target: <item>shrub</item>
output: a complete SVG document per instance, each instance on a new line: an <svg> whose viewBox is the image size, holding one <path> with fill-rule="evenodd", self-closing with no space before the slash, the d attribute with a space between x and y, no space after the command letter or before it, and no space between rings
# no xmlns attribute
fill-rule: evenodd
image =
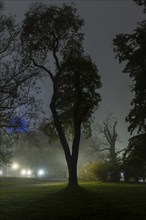
<svg viewBox="0 0 146 220"><path fill-rule="evenodd" d="M109 162L107 161L98 161L94 162L88 162L84 164L83 165L80 169L78 174L80 179L87 181L96 181L94 180L103 181L107 181L108 179L109 174L110 172L111 166Z"/></svg>

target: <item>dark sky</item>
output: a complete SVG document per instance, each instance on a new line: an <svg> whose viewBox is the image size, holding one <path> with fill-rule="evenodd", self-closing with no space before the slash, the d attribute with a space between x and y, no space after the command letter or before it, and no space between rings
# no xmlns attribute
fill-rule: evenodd
<svg viewBox="0 0 146 220"><path fill-rule="evenodd" d="M114 57L112 42L115 37L117 33L131 33L133 29L137 27L137 22L144 19L144 15L142 12L142 8L137 6L132 0L85 0L78 0L74 1L75 2L79 15L85 20L85 25L83 30L85 33L85 51L90 55L97 65L100 73L103 86L101 90L102 101L100 105L100 109L95 113L96 120L94 121L101 123L106 116L107 112L112 112L118 121L118 130L120 137L122 147L126 144L129 136L127 132L127 125L125 122L125 118L129 111L130 107L130 102L132 98L129 87L130 81L127 75L122 73L123 65L120 65ZM23 19L23 15L28 8L30 3L34 2L36 1L24 0L5 0L5 8L6 12L10 12L17 15L17 20L20 21ZM49 93L49 86L44 87L42 96L44 100L44 105L47 112L49 112L49 105L47 97L45 92ZM70 2L68 1L51 1L47 0L42 2L49 4L60 4L64 2Z"/></svg>

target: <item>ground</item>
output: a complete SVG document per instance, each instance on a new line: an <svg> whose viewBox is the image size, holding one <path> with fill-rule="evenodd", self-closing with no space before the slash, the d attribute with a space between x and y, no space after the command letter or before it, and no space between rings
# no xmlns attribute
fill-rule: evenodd
<svg viewBox="0 0 146 220"><path fill-rule="evenodd" d="M45 181L41 181L33 179L1 178L0 185L0 220L62 220L109 220L146 220L146 184L106 183L88 183L80 183L80 188L71 190L66 187L66 183L52 182Z"/></svg>

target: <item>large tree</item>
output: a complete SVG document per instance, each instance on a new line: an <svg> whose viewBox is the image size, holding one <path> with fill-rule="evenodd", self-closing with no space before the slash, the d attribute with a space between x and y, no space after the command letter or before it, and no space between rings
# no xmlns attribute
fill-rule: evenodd
<svg viewBox="0 0 146 220"><path fill-rule="evenodd" d="M130 139L125 155L126 160L132 167L132 171L137 169L139 162L139 166L143 167L145 166L144 162L142 166L140 161L143 161L142 156L145 151L146 143L146 20L138 23L138 27L134 30L132 34L118 34L114 40L114 50L116 54L116 58L118 58L120 63L125 61L125 67L123 71L124 73L128 73L132 81L132 87L131 91L134 92L134 97L130 104L134 107L130 111L128 117L127 115L126 120L129 124L128 131L132 134L135 130L138 134ZM146 0L134 0L137 4L144 7L144 13L146 13ZM136 170L136 176L138 173Z"/></svg>
<svg viewBox="0 0 146 220"><path fill-rule="evenodd" d="M131 134L136 128L138 133L142 132L146 132L146 20L142 21L144 22L139 23L137 28L134 30L132 34L118 34L114 40L114 51L116 54L116 58L118 58L120 63L125 61L125 67L123 71L124 73L128 73L132 81L132 84L131 91L134 92L134 97L130 104L134 107L130 110L128 117L127 115L126 120L128 123L129 121L129 127L128 129ZM135 1L138 3L145 6L146 2L144 1Z"/></svg>
<svg viewBox="0 0 146 220"><path fill-rule="evenodd" d="M65 155L69 173L69 186L78 186L77 177L77 165L80 140L82 130L90 130L90 125L92 117L92 114L98 106L100 100L100 96L98 90L101 86L100 77L96 66L92 61L90 57L84 54L83 43L84 38L81 29L83 25L83 20L76 14L76 8L72 5L63 4L62 7L44 5L42 4L34 4L29 10L26 15L23 25L23 31L21 36L21 40L23 45L23 54L28 62L32 64L44 73L47 73L52 83L52 94L50 104L50 108L52 113L52 117L48 126L50 128L54 127L59 138ZM70 147L68 137L71 132L72 136L72 143Z"/></svg>
<svg viewBox="0 0 146 220"><path fill-rule="evenodd" d="M33 77L37 75L36 69L28 64L23 62L20 55L21 48L20 41L20 36L21 28L17 25L15 21L15 17L11 15L4 15L4 5L2 1L0 1L0 42L1 40L0 47L0 158L4 163L8 162L8 158L10 158L10 153L13 149L9 147L13 145L9 138L11 135L9 129L13 127L13 131L18 128L22 127L22 123L23 117L32 116L34 112L32 109L36 108L33 96L28 95L31 93L34 82Z"/></svg>
<svg viewBox="0 0 146 220"><path fill-rule="evenodd" d="M127 180L134 179L134 181L138 181L141 178L143 178L143 181L146 177L146 134L139 134L129 139L129 141L128 146L124 154L123 161L124 161L124 165L123 167L125 174L125 179Z"/></svg>
<svg viewBox="0 0 146 220"><path fill-rule="evenodd" d="M117 126L117 121L113 118L112 114L109 114L103 122L103 125L98 125L97 129L96 130L98 131L98 135L97 137L93 139L93 142L90 147L91 147L93 153L97 153L106 152L107 154L107 158L110 164L111 181L118 181L120 178L119 166L120 164L120 158L119 156L122 151L124 151L124 149L119 149L118 151L117 144L119 137L116 126Z"/></svg>

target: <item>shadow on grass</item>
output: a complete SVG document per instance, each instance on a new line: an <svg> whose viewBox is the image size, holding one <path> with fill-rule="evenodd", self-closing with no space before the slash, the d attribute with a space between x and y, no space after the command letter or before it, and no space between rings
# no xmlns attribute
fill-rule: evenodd
<svg viewBox="0 0 146 220"><path fill-rule="evenodd" d="M18 194L6 200L4 198L3 204L0 209L1 209L0 219L3 220L43 220L75 220L80 219L78 220L85 219L103 219L107 218L108 212L108 206L105 202L101 201L101 198L97 198L97 196L81 187L71 189L67 188L68 187L58 190L50 190L48 191L46 186L46 193L44 190L41 194L39 190L34 191L34 195L31 190L31 196L28 192L21 194L23 193L19 191L15 193Z"/></svg>
<svg viewBox="0 0 146 220"><path fill-rule="evenodd" d="M13 199L12 204L10 203L10 199L4 206L8 205L2 213L0 220L61 220L118 220L125 220L146 219L135 215L134 213L130 219L130 213L128 216L126 211L119 206L115 206L115 200L114 203L111 202L114 196L109 190L107 196L107 193L100 192L100 187L93 185L93 190L91 190L92 186L89 191L84 187L73 188L71 189L67 187L61 186L62 187L55 186L51 186L43 188L43 190L30 190L27 195L27 191L17 197Z"/></svg>
<svg viewBox="0 0 146 220"><path fill-rule="evenodd" d="M18 206L15 213L15 217L11 218L12 216L7 219L12 219L31 220L92 220L96 219L96 220L100 219L105 220L103 219L121 219L116 217L114 218L113 213L111 213L111 210L107 201L106 201L98 195L88 191L82 187L74 188L71 189L67 187L57 192L49 193L44 194L41 198L38 198L34 200L28 200L27 204L26 202L23 207L19 209Z"/></svg>

